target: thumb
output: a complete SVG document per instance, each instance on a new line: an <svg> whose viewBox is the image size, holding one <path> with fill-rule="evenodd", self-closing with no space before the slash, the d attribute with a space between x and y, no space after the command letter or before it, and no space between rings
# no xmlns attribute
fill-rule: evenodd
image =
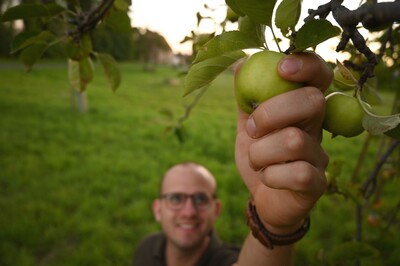
<svg viewBox="0 0 400 266"><path fill-rule="evenodd" d="M287 80L302 83L307 86L311 86L319 88L323 92L328 88L331 83L333 79L333 72L330 66L320 56L315 53L311 52L302 52L285 56L279 63L278 72L280 76Z"/></svg>

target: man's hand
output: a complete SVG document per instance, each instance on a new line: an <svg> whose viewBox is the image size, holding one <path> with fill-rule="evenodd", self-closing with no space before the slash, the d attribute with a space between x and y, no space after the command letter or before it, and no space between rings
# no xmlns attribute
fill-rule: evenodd
<svg viewBox="0 0 400 266"><path fill-rule="evenodd" d="M325 99L323 93L328 88L333 76L332 71L326 63L314 53L300 53L287 56L281 61L278 67L279 74L285 79L305 84L304 87L276 96L264 102L250 115L240 110L238 112L238 127L235 156L238 169L255 202L258 214L267 228L272 232L278 234L290 233L299 228L305 217L323 193L326 185L325 169L328 163L328 157L320 145L322 138L322 125L324 114Z"/></svg>

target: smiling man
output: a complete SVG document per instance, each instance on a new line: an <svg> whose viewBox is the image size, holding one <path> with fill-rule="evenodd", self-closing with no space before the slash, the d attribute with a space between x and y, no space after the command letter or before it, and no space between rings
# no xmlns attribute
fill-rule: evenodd
<svg viewBox="0 0 400 266"><path fill-rule="evenodd" d="M221 203L216 196L217 185L214 176L204 167L195 163L188 162L174 166L166 172L162 181L159 198L153 200L153 212L156 219L161 225L163 232L150 235L139 245L134 258L134 265L232 265L237 261L239 250L224 244L220 241L214 231L213 226L221 211Z"/></svg>

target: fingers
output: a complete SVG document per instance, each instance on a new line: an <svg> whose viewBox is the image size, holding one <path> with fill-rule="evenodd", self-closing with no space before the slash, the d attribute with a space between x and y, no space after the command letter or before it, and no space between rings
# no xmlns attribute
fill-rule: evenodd
<svg viewBox="0 0 400 266"><path fill-rule="evenodd" d="M295 126L309 133L319 140L321 139L321 127L324 115L325 101L324 95L318 89L311 87L307 87L295 90L276 96L265 102L264 102L255 110L250 118L243 116L238 118L240 118L247 121L241 123L245 123L246 129L249 136L254 138L258 138L276 130L289 126Z"/></svg>
<svg viewBox="0 0 400 266"><path fill-rule="evenodd" d="M328 88L333 79L333 72L329 65L322 59L316 54L311 52L303 52L301 53L292 54L287 56L279 62L278 72L283 78L292 81L304 83L305 85L317 87L319 89L323 92Z"/></svg>
<svg viewBox="0 0 400 266"><path fill-rule="evenodd" d="M326 163L325 161L320 159L323 157L323 151L317 141L308 134L296 127L288 127L272 133L251 144L249 150L249 158L253 169L257 171L263 168L278 164L279 165L289 162L298 161L305 161L317 168L324 168Z"/></svg>
<svg viewBox="0 0 400 266"><path fill-rule="evenodd" d="M314 167L305 161L296 161L287 163L284 165L271 165L263 170L261 179L262 183L270 188L282 190L289 190L307 195L313 198L317 198L322 195L325 190L327 182L323 169Z"/></svg>
<svg viewBox="0 0 400 266"><path fill-rule="evenodd" d="M324 171L329 162L329 158L316 140L305 132L295 127L289 127L272 133L251 144L249 150L249 160L252 168L256 171L261 171L261 180L263 184L271 188L278 189L286 189L318 197L324 191L326 183Z"/></svg>

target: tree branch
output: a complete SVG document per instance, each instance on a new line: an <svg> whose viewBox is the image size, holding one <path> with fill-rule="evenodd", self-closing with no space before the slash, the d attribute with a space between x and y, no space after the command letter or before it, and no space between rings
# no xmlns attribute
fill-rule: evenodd
<svg viewBox="0 0 400 266"><path fill-rule="evenodd" d="M381 29L384 27L388 27L394 23L400 21L400 1L396 0L395 2L369 3L364 4L355 10L350 10L342 5L343 0L332 0L329 2L320 6L315 10L309 9L309 17L306 17L305 22L318 16L321 18L326 18L331 13L343 31L340 41L335 51L343 51L350 39L358 51L366 56L368 62L365 66L364 71L359 80L360 88L368 78L374 76L374 68L378 61L376 56L368 47L364 38L357 29L357 26L360 22L366 30L373 31Z"/></svg>
<svg viewBox="0 0 400 266"><path fill-rule="evenodd" d="M84 34L89 32L95 28L99 22L99 21L103 19L105 15L112 6L115 0L104 0L99 3L100 4L89 11L80 13L77 17L72 23L76 25L76 29L68 34L73 37L77 42Z"/></svg>

